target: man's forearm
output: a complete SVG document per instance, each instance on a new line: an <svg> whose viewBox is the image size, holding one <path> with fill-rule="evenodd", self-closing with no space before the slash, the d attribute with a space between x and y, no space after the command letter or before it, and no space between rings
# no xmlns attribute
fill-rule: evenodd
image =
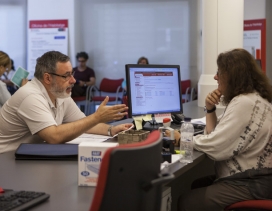
<svg viewBox="0 0 272 211"><path fill-rule="evenodd" d="M87 131L85 132L88 133L93 134L108 135L108 129L110 126L110 125L102 123L100 123L91 128Z"/></svg>
<svg viewBox="0 0 272 211"><path fill-rule="evenodd" d="M56 144L63 143L70 141L82 134L88 131L88 130L92 132L98 132L100 128L104 134L105 131L102 130L102 126L99 126L98 129L89 130L94 127L98 124L98 122L95 117L95 115L91 115L84 118L74 122L64 124L57 126L51 126L44 129L38 132L38 134L42 139L48 143L52 144Z"/></svg>

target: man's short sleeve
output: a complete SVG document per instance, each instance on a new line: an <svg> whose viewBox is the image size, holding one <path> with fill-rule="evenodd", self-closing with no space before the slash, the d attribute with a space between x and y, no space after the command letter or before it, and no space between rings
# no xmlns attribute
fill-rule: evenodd
<svg viewBox="0 0 272 211"><path fill-rule="evenodd" d="M22 102L18 110L18 116L25 122L29 129L32 135L38 132L43 129L52 125L57 125L57 124L54 118L54 114L52 112L49 104L45 98L41 95L36 95L32 94L25 98Z"/></svg>
<svg viewBox="0 0 272 211"><path fill-rule="evenodd" d="M62 123L67 123L76 121L81 119L87 116L81 111L73 100L72 98L66 98L63 107L63 109L65 112Z"/></svg>

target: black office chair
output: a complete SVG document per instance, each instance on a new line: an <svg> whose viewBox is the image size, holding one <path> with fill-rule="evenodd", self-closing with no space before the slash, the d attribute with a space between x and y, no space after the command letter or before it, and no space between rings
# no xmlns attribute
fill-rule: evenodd
<svg viewBox="0 0 272 211"><path fill-rule="evenodd" d="M108 149L103 157L100 169L98 181L90 211L118 211L122 210L137 211L156 211L160 210L162 194L162 185L168 181L173 179L174 175L170 174L162 175L160 169L161 161L162 157L161 153L162 147L162 138L159 131L153 131L146 140L138 143L122 145Z"/></svg>

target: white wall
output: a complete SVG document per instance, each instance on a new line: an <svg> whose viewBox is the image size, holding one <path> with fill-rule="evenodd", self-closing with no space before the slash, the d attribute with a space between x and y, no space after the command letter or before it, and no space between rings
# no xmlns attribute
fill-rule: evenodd
<svg viewBox="0 0 272 211"><path fill-rule="evenodd" d="M0 23L1 27L0 40L0 50L6 51L15 61L15 67L19 66L26 67L27 37L27 19L69 19L69 55L74 66L76 65L75 60L76 53L83 50L88 52L90 57L89 65L94 68L99 79L98 84L100 79L105 76L113 77L117 78L125 76L124 71L124 64L129 63L135 63L140 56L147 56L151 63L175 63L181 65L183 79L190 78L195 86L201 73L201 14L201 0L174 0L170 1L158 0L55 0L0 0ZM271 21L271 0L244 0L245 9L244 14L244 19L252 19L267 18L267 30L271 30L268 25ZM271 62L267 57L267 73L272 79L271 72ZM268 45L272 45L267 36L267 55L271 55L271 50ZM127 15L131 13L134 15Z"/></svg>
<svg viewBox="0 0 272 211"><path fill-rule="evenodd" d="M258 19L262 19L266 18L266 1L272 1L270 0L244 0L244 20Z"/></svg>
<svg viewBox="0 0 272 211"><path fill-rule="evenodd" d="M181 67L181 78L186 79L191 78L191 69L194 69L195 82L198 80L197 69L197 43L196 38L198 34L197 31L197 0L185 1L155 1L149 0L144 2L115 0L109 1L90 1L84 0L82 3L81 13L82 11L81 30L82 40L84 44L82 51L86 51L90 57L88 64L95 70L98 84L103 77L116 78L125 78L125 64L136 63L139 57L146 56L151 64L179 64Z"/></svg>
<svg viewBox="0 0 272 211"><path fill-rule="evenodd" d="M128 63L135 63L140 56L146 56L154 64L179 64L181 67L181 75L182 79L192 79L196 84L199 77L199 72L197 71L198 51L198 47L197 40L200 35L200 31L197 27L198 19L198 0L185 1L181 0L174 0L166 2L162 0L149 0L145 1L135 0L126 1L122 0L83 0L79 1L71 0L46 0L42 1L32 0L19 1L21 0L0 0L1 8L4 1L10 7L15 1L19 5L21 12L21 17L18 12L14 15L14 20L24 20L24 23L17 21L17 24L21 26L22 31L14 34L22 40L17 38L10 42L5 42L7 46L0 49L8 49L11 45L18 46L19 42L24 45L20 53L21 62L21 66L26 67L26 57L28 22L30 20L55 19L68 19L69 23L69 55L74 66L76 65L75 56L77 52L82 51L88 52L90 57L88 63L96 72L98 85L103 77L118 78L125 78L124 65ZM6 27L8 27L7 22L2 19ZM7 29L6 37L10 36ZM17 47L12 52L18 51Z"/></svg>
<svg viewBox="0 0 272 211"><path fill-rule="evenodd" d="M26 18L26 0L0 0L0 25L1 29L0 38L0 50L1 50L9 54L10 58L14 60L15 69L21 66L26 68L26 56L27 48L26 39L27 41L26 32L26 25L27 27Z"/></svg>

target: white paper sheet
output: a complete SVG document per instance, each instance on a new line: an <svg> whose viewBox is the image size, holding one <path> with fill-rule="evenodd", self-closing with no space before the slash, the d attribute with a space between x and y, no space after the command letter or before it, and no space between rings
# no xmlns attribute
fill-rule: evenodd
<svg viewBox="0 0 272 211"><path fill-rule="evenodd" d="M103 142L108 139L113 137L109 136L100 135L92 134L87 134L85 133L80 136L69 142L66 143L69 144L78 144L82 142L99 142L97 143Z"/></svg>
<svg viewBox="0 0 272 211"><path fill-rule="evenodd" d="M172 163L168 163L166 160L165 162L161 164L161 170L167 167L168 167L174 163L180 160L181 157L180 154L173 154L172 153L171 158Z"/></svg>
<svg viewBox="0 0 272 211"><path fill-rule="evenodd" d="M192 118L191 123L198 124L206 125L206 116L203 117L198 119L193 119Z"/></svg>

